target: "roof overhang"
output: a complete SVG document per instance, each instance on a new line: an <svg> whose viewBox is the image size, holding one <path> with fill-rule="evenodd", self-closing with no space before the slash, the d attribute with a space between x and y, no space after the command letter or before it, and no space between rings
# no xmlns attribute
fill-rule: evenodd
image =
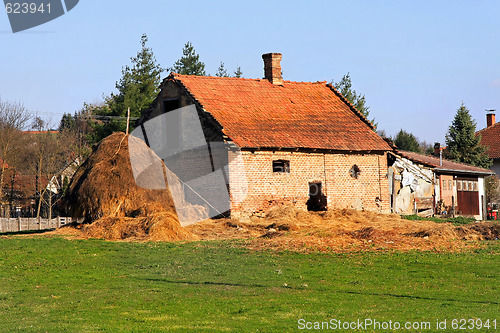
<svg viewBox="0 0 500 333"><path fill-rule="evenodd" d="M296 152L312 153L325 154L373 154L382 155L385 153L391 151L383 150L365 150L361 151L353 150L326 149L322 148L317 148L295 147L239 147L243 151L273 151Z"/></svg>
<svg viewBox="0 0 500 333"><path fill-rule="evenodd" d="M433 168L432 170L437 173L450 173L457 174L474 175L489 176L494 174L494 172L493 171L489 172L470 171L468 170L459 170L440 168Z"/></svg>

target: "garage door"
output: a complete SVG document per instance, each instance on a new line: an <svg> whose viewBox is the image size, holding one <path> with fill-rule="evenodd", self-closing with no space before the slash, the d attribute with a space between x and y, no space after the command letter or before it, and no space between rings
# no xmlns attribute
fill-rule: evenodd
<svg viewBox="0 0 500 333"><path fill-rule="evenodd" d="M478 183L477 178L473 179L457 179L457 196L458 210L459 214L464 215L479 215L479 200Z"/></svg>

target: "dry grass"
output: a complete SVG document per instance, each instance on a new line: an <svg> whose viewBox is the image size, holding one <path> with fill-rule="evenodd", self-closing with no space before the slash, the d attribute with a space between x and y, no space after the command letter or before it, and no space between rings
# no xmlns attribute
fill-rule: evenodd
<svg viewBox="0 0 500 333"><path fill-rule="evenodd" d="M85 223L80 225L73 225L57 232L85 238L124 239L142 239L171 241L197 238L188 231L180 226L169 189L152 190L137 186L132 170L129 153L128 140L124 133L114 133L102 141L77 171L69 186L68 194L65 199L71 209L73 218L78 219L83 219ZM133 142L136 146L133 153L146 156L154 153L141 141ZM142 179L142 183L158 181L157 179ZM145 177L152 173L144 172Z"/></svg>
<svg viewBox="0 0 500 333"><path fill-rule="evenodd" d="M98 238L110 240L123 240L127 239L132 240L169 241L177 241L189 239L195 239L197 238L185 229L178 226L175 217L168 213L160 213L145 217L134 218L128 217L108 217L102 218L90 224L79 224L68 227L69 234L75 236L82 238ZM57 233L62 234L66 234L66 229L58 229Z"/></svg>
<svg viewBox="0 0 500 333"><path fill-rule="evenodd" d="M438 223L427 221L413 221L402 219L397 215L389 215L345 209L331 211L323 213L312 213L299 210L292 207L281 207L273 210L264 218L253 218L247 222L236 221L228 219L216 220L208 220L186 227L189 231L203 239L209 240L218 239L246 239L246 244L249 248L260 249L290 250L303 252L314 251L326 251L345 252L371 250L415 250L458 251L477 245L467 240L497 239L500 232L500 225L480 223L469 226L456 227L449 223Z"/></svg>

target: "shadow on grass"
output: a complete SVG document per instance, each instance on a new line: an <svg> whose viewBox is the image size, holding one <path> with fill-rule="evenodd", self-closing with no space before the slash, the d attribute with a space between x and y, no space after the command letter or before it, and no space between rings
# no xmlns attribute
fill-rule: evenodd
<svg viewBox="0 0 500 333"><path fill-rule="evenodd" d="M173 280L161 279L155 278L157 279L153 279L149 278L151 279L146 279L146 281L155 282L162 282L172 284L176 284L197 285L205 285L226 286L244 287L248 287L253 288L251 287L263 288L267 286L256 284L239 284L231 283L217 282L205 281L201 282L189 281L181 281Z"/></svg>
<svg viewBox="0 0 500 333"><path fill-rule="evenodd" d="M22 231L8 232L0 233L0 236L6 236L25 235L29 235L42 234L55 230L54 227L53 229L35 230L26 230Z"/></svg>
<svg viewBox="0 0 500 333"><path fill-rule="evenodd" d="M452 302L470 303L483 304L500 305L500 302L488 301L484 301L468 300L448 298L442 298L426 297L410 295L403 295L384 293L371 293L367 292L345 291L337 291L337 293L340 293L356 295L361 295L374 296L385 297L404 298L418 300L429 300L433 301Z"/></svg>

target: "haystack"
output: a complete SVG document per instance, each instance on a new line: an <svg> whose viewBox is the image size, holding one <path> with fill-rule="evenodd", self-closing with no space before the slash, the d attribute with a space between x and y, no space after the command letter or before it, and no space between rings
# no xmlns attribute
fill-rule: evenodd
<svg viewBox="0 0 500 333"><path fill-rule="evenodd" d="M129 151L129 141L124 133L114 133L100 142L89 157L80 167L75 174L69 186L66 200L74 219L83 219L84 224L77 227L85 236L98 238L113 239L137 238L142 239L167 240L180 240L193 238L192 234L180 226L171 194L168 188L162 189L148 189L137 186L131 166ZM134 153L155 154L141 141L138 147L134 147Z"/></svg>

